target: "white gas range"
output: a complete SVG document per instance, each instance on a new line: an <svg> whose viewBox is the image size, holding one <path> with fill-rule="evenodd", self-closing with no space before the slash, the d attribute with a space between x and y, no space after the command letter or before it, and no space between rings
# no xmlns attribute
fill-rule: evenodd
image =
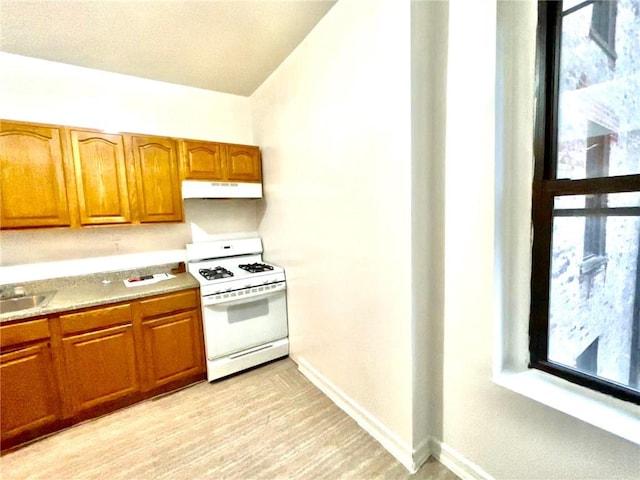
<svg viewBox="0 0 640 480"><path fill-rule="evenodd" d="M211 381L265 362L288 355L289 350L286 303L286 282L284 269L262 261L262 242L260 237L225 241L212 241L187 244L187 270L200 284L207 364L207 378Z"/></svg>

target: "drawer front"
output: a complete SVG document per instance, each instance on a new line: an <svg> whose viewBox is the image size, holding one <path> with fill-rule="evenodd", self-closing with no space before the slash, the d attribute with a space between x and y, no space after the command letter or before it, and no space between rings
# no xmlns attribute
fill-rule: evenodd
<svg viewBox="0 0 640 480"><path fill-rule="evenodd" d="M130 323L132 322L131 307L128 303L127 304L105 307L87 311L64 315L60 317L61 330L63 335L93 330Z"/></svg>
<svg viewBox="0 0 640 480"><path fill-rule="evenodd" d="M142 317L146 318L189 309L199 308L199 304L198 300L199 296L197 290L193 289L172 294L166 294L162 296L139 301Z"/></svg>
<svg viewBox="0 0 640 480"><path fill-rule="evenodd" d="M43 319L8 325L0 327L0 348L6 348L11 346L48 338L50 337L48 323L48 319L44 318Z"/></svg>

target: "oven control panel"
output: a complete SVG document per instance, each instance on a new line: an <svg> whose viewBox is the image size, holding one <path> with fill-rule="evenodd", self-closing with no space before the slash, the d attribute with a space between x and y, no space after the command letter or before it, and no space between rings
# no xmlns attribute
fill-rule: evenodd
<svg viewBox="0 0 640 480"><path fill-rule="evenodd" d="M278 282L276 283L268 284L263 286L259 286L234 290L222 293L218 293L207 295L203 295L202 300L203 304L206 305L218 304L223 303L263 296L280 291L286 290L286 282Z"/></svg>

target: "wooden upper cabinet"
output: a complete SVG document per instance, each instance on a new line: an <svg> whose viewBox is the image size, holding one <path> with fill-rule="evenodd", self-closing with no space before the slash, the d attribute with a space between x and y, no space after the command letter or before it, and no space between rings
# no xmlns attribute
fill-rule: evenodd
<svg viewBox="0 0 640 480"><path fill-rule="evenodd" d="M224 178L222 161L225 155L225 145L212 142L208 142L190 141L186 140L181 143L183 143L184 169L184 177L188 179L215 180L222 181Z"/></svg>
<svg viewBox="0 0 640 480"><path fill-rule="evenodd" d="M0 228L11 228L57 226L71 226L71 217L67 192L66 176L69 169L63 149L63 141L62 129L56 127L1 121L0 126L0 212Z"/></svg>
<svg viewBox="0 0 640 480"><path fill-rule="evenodd" d="M237 145L227 145L226 177L228 181L247 182L261 182L261 170L260 151L258 147Z"/></svg>
<svg viewBox="0 0 640 480"><path fill-rule="evenodd" d="M137 204L140 222L178 222L183 220L183 215L177 145L176 141L170 138L130 135L134 163L137 189Z"/></svg>
<svg viewBox="0 0 640 480"><path fill-rule="evenodd" d="M0 229L44 227L76 227L90 225L184 222L181 179L237 183L258 183L262 181L260 148L251 146L124 133L111 135L97 130L1 120L0 128Z"/></svg>
<svg viewBox="0 0 640 480"><path fill-rule="evenodd" d="M124 139L122 135L71 129L70 134L76 182L80 220L81 225L124 223L131 223L131 213Z"/></svg>
<svg viewBox="0 0 640 480"><path fill-rule="evenodd" d="M257 183L261 182L261 160L259 147L216 143L212 142L184 140L182 144L182 150L184 174L184 179L232 182L244 182Z"/></svg>

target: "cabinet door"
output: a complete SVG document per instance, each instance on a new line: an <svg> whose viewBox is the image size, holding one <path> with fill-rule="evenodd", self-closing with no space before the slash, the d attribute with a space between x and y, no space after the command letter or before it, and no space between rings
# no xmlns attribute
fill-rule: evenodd
<svg viewBox="0 0 640 480"><path fill-rule="evenodd" d="M185 141L183 143L184 178L189 179L195 179L219 181L224 180L222 163L225 152L225 145L212 142Z"/></svg>
<svg viewBox="0 0 640 480"><path fill-rule="evenodd" d="M124 143L123 136L80 130L70 130L71 141L76 179L80 217L82 225L99 224L127 223L131 221Z"/></svg>
<svg viewBox="0 0 640 480"><path fill-rule="evenodd" d="M71 218L66 190L65 173L65 157L62 145L62 132L60 128L41 125L33 125L1 121L0 126L0 182L0 228L57 226L69 226Z"/></svg>
<svg viewBox="0 0 640 480"><path fill-rule="evenodd" d="M136 359L132 326L129 324L62 338L69 394L72 405L73 412L79 412L116 399L132 394L140 390Z"/></svg>
<svg viewBox="0 0 640 480"><path fill-rule="evenodd" d="M227 145L226 177L228 181L247 182L261 182L261 167L260 152L259 147L235 145Z"/></svg>
<svg viewBox="0 0 640 480"><path fill-rule="evenodd" d="M131 136L132 149L136 173L137 197L137 204L140 222L159 222L182 221L183 217L179 169L176 143L173 139L161 137Z"/></svg>
<svg viewBox="0 0 640 480"><path fill-rule="evenodd" d="M143 330L145 362L149 377L149 389L157 387L167 383L194 375L204 371L203 340L199 311L188 311L172 315L161 317L153 320L143 321Z"/></svg>
<svg viewBox="0 0 640 480"><path fill-rule="evenodd" d="M0 420L2 436L2 440L15 436L27 430L37 428L53 422L61 416L60 396L54 379L54 375L51 352L48 342L41 342L2 354L0 354Z"/></svg>

